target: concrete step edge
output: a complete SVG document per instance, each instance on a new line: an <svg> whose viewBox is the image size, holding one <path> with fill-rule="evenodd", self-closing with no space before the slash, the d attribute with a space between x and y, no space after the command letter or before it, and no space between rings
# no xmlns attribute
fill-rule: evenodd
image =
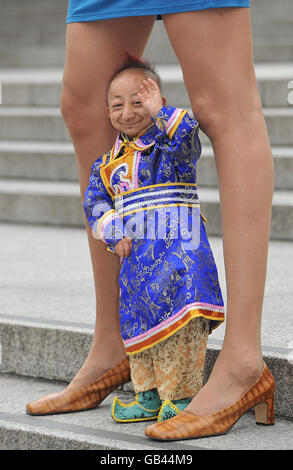
<svg viewBox="0 0 293 470"><path fill-rule="evenodd" d="M77 227L84 226L84 214L81 203L79 183L68 181L63 182L35 180L0 180L0 199L1 203L0 218L1 222L9 222L64 226ZM272 216L270 239L293 241L293 190L276 190L273 195ZM201 186L198 192L202 210L207 220L207 232L209 236L221 236L221 217L219 191L215 187Z"/></svg>
<svg viewBox="0 0 293 470"><path fill-rule="evenodd" d="M62 422L44 418L36 418L23 414L8 413L0 411L0 439L2 443L1 449L16 450L16 449L29 450L74 450L115 451L135 450L151 452L154 449L167 449L190 450L190 447L177 444L171 447L167 445L149 443L143 436L142 432L140 436L125 434L122 429L107 431L99 425L99 416L97 413L97 427L78 424L73 424L69 422ZM94 459L99 463L100 454ZM202 448L196 447L192 450L198 450ZM109 420L113 419L109 415Z"/></svg>
<svg viewBox="0 0 293 470"><path fill-rule="evenodd" d="M62 71L50 70L43 74L39 71L22 73L3 71L1 75L1 68L0 71L0 87L2 83L2 106L12 107L17 106L50 107L55 106L59 107L62 81ZM276 106L285 107L289 106L288 98L290 90L293 86L293 67L284 64L279 69L275 67L271 68L260 68L256 76L260 97L263 107L274 107ZM186 107L191 106L183 79L181 70L179 66L164 66L159 68L162 79L162 91L168 102Z"/></svg>
<svg viewBox="0 0 293 470"><path fill-rule="evenodd" d="M80 196L80 191L78 183L66 181L67 182L46 181L18 180L16 185L16 180L1 180L0 185L0 192L2 201L1 220L9 222L22 222L37 224L80 226L84 225ZM273 196L271 238L292 240L293 194L293 190L276 190ZM199 192L199 198L201 202L203 211L208 221L207 230L210 235L221 235L220 202L218 189L211 187L200 187Z"/></svg>
<svg viewBox="0 0 293 470"><path fill-rule="evenodd" d="M0 140L0 154L3 153L7 154L19 152L20 154L36 153L41 155L50 153L70 154L74 155L74 148L72 142L63 142L27 140L21 140L17 141L13 140ZM278 145L272 145L271 147L274 158L293 158L293 146L287 145L282 146ZM212 145L207 143L202 145L202 153L206 157L214 156Z"/></svg>
<svg viewBox="0 0 293 470"><path fill-rule="evenodd" d="M73 322L51 321L13 315L0 314L0 331L2 339L2 364L0 369L1 373L12 373L20 376L39 377L55 380L70 381L82 365L88 353L93 335L90 324L77 324ZM276 383L275 402L276 415L288 418L293 418L293 396L291 392L290 382L293 372L292 350L288 347L275 347L268 345L262 346L264 360L274 375ZM209 337L205 366L205 381L209 375L222 345L222 341ZM123 390L133 392L132 383L123 386Z"/></svg>
<svg viewBox="0 0 293 470"><path fill-rule="evenodd" d="M73 145L68 142L43 142L34 141L30 142L22 141L0 141L0 179L25 179L37 181L78 181L78 170ZM272 151L275 170L275 188L281 190L293 190L293 181L291 175L293 171L293 146L272 146ZM218 188L218 177L216 169L214 153L211 145L202 145L202 152L198 167L198 176L199 188L204 187L211 187Z"/></svg>
<svg viewBox="0 0 293 470"><path fill-rule="evenodd" d="M80 190L78 182L64 181L66 182L52 181L38 181L29 179L25 180L21 179L0 179L0 192L3 194L22 194L37 195L66 196L71 197L80 195ZM293 206L293 190L275 190L274 193L273 204L280 205ZM212 188L200 187L198 188L200 199L210 202L219 202L219 192L217 188Z"/></svg>
<svg viewBox="0 0 293 470"><path fill-rule="evenodd" d="M4 152L8 154L17 152L25 154L30 153L36 153L40 154L49 153L55 154L54 153L70 154L74 155L74 148L72 142L64 142L40 141L29 141L21 140L17 141L11 140L0 140L0 153L4 153Z"/></svg>
<svg viewBox="0 0 293 470"><path fill-rule="evenodd" d="M57 383L50 383L39 380L5 375L0 377L3 391L0 395L0 441L2 450L100 450L93 455L95 464L109 463L107 459L124 455L131 455L134 469L142 462L146 463L145 456L148 456L148 463L152 463L150 459L160 451L160 455L165 455L168 450L175 459L179 455L182 464L182 456L192 456L198 450L284 450L292 448L292 436L293 422L276 416L275 426L261 427L256 426L252 410L245 413L229 432L223 436L217 436L212 439L208 438L195 439L186 441L164 442L149 440L144 436L145 428L155 421L125 424L122 425L113 421L110 411L114 397L118 396L123 402L129 402L133 399L131 395L119 390L113 392L95 409L80 413L73 413L40 417L29 416L25 412L25 403L39 397L47 389L49 393L61 391L64 386ZM117 451L109 454L109 450ZM77 454L72 457L76 460Z"/></svg>
<svg viewBox="0 0 293 470"><path fill-rule="evenodd" d="M54 116L61 117L61 113L59 107L53 106L4 106L0 106L0 117L9 117L13 116L20 117L56 117ZM270 117L276 117L280 116L284 117L293 117L293 108L287 107L264 107L263 110L264 115ZM191 115L192 113L191 109L187 110Z"/></svg>
<svg viewBox="0 0 293 470"><path fill-rule="evenodd" d="M36 84L59 83L62 81L63 69L59 67L50 67L46 68L28 67L15 68L11 67L0 67L0 81L3 84ZM277 80L281 79L288 80L293 79L293 65L289 62L268 62L270 63L255 62L254 64L255 72L257 80ZM156 67L161 77L163 82L167 81L176 82L184 80L183 79L180 65L174 64L158 64Z"/></svg>
<svg viewBox="0 0 293 470"><path fill-rule="evenodd" d="M63 141L67 142L71 141L68 131L62 118L61 113L58 107L6 107L0 107L0 139L7 140L16 140L20 141L27 140L44 141L42 140L57 142ZM292 135L293 108L288 107L264 108L263 112L270 138L271 145L284 146L293 146ZM210 142L207 136L201 131L200 136L203 145Z"/></svg>
<svg viewBox="0 0 293 470"><path fill-rule="evenodd" d="M113 464L113 458L126 459L125 454L139 465L143 462L154 462L154 454L158 458L158 451L162 455L169 451L173 457L182 463L184 455L190 457L191 453L204 450L291 450L290 437L293 426L292 422L284 419L276 418L274 426L265 428L260 436L259 431L253 422L254 418L250 412L246 413L227 435L197 440L169 442L149 441L144 435L144 429L147 425L142 426L134 423L132 432L125 432L125 424L119 426L116 422L111 426L111 430L105 430L101 421L101 408L86 413L95 413L97 424L88 426L86 418L81 421L85 424L72 423L68 416L63 419L58 419L41 417L37 418L20 413L0 412L0 439L2 443L2 449L13 450L79 450L83 451L87 450L100 451L93 456L94 463L106 464L111 459L109 464ZM103 411L103 422L111 420L110 414ZM77 455L70 454L65 458L72 456L76 462ZM124 398L118 393L120 400ZM114 395L110 395L111 399L114 400ZM86 458L89 462L89 453ZM147 424L151 424L155 421L151 421Z"/></svg>

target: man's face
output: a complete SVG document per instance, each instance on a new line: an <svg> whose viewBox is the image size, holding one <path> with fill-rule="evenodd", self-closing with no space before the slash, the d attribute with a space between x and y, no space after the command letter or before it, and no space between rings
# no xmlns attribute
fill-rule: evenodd
<svg viewBox="0 0 293 470"><path fill-rule="evenodd" d="M110 118L112 125L115 129L124 133L132 138L137 136L142 130L149 126L152 122L151 116L142 105L138 95L140 90L139 87L143 80L147 78L147 76L143 71L135 69L129 69L118 75L112 82L108 91L108 106L106 109L106 115Z"/></svg>

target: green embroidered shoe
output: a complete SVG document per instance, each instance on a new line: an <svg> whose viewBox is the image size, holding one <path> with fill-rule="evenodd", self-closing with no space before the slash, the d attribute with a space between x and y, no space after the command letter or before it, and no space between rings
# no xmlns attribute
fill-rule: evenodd
<svg viewBox="0 0 293 470"><path fill-rule="evenodd" d="M167 400L163 401L158 417L158 421L165 421L181 413L187 406L190 402L192 398L184 398L186 399L176 400L171 401Z"/></svg>
<svg viewBox="0 0 293 470"><path fill-rule="evenodd" d="M121 423L154 420L157 418L161 405L161 401L158 394L157 389L146 391L136 394L135 401L128 404L123 404L116 396L113 403L111 415L114 420Z"/></svg>

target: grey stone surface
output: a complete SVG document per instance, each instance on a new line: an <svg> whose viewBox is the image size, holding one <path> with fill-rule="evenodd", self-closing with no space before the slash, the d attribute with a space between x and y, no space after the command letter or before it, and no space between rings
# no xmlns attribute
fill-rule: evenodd
<svg viewBox="0 0 293 470"><path fill-rule="evenodd" d="M95 318L95 302L90 260L85 231L78 229L60 228L10 224L1 224L0 229L1 244L0 249L1 266L0 283L1 287L0 330L2 349L2 359L1 370L25 375L70 381L82 364L88 352L92 338ZM271 241L269 248L268 271L263 309L262 340L264 358L271 367L277 382L276 401L276 409L279 415L293 417L292 388L293 362L291 358L293 347L292 308L293 310L292 279L293 243ZM207 377L221 346L226 326L222 325L211 334L209 339L205 373ZM218 267L220 282L226 304L226 288L221 239L211 237L210 241Z"/></svg>
<svg viewBox="0 0 293 470"><path fill-rule="evenodd" d="M56 182L19 181L13 180L12 185L10 181L0 181L0 192L1 196L0 203L1 220L60 225L64 224L66 225L79 226L83 225L83 214L81 204L79 184L67 182L63 184Z"/></svg>
<svg viewBox="0 0 293 470"><path fill-rule="evenodd" d="M74 326L63 325L54 326L53 321L50 326L46 326L46 319L43 324L21 318L5 320L5 316L0 315L0 337L2 353L2 362L0 366L0 371L16 374L20 376L40 377L52 380L59 380L70 382L86 359L92 339L92 332L85 328L78 328ZM292 361L287 360L291 350L285 347L279 348L264 344L263 351L264 360L270 369L276 381L275 402L275 414L279 416L293 419L293 399L292 394L293 370ZM209 339L205 365L204 378L204 383L208 378L221 347L222 341L216 341L213 337ZM123 390L134 392L131 382L123 387Z"/></svg>
<svg viewBox="0 0 293 470"><path fill-rule="evenodd" d="M264 108L263 112L266 123L270 141L272 145L292 145L292 139L293 117L293 111L292 107L290 108ZM291 137L289 135L291 131Z"/></svg>
<svg viewBox="0 0 293 470"><path fill-rule="evenodd" d="M277 147L272 147L273 160L275 175L275 183L274 185L275 189L289 190L293 190L293 147L285 147L287 146ZM202 149L202 154L199 160L197 170L197 175L199 188L204 187L218 187L218 177L216 167L214 154L212 146L204 145Z"/></svg>
<svg viewBox="0 0 293 470"><path fill-rule="evenodd" d="M0 300L0 314L28 317L44 323L48 320L77 323L90 328L94 325L95 300L91 264L85 229L29 225L30 224L0 224L0 252L1 264L0 279L1 285ZM292 279L293 243L271 240L269 245L267 275L263 313L263 344L278 347L286 346L293 338L291 315L293 307ZM224 298L226 293L225 273L221 238L209 237L217 265ZM213 331L212 338L223 339L224 325ZM114 255L109 252L109 257Z"/></svg>
<svg viewBox="0 0 293 470"><path fill-rule="evenodd" d="M48 68L47 67L63 66L65 61L65 47L63 46L50 45L36 46L31 45L27 46L22 50L19 48L13 47L7 48L0 44L0 64L5 67L21 67L19 68L30 66L35 67L35 66Z"/></svg>
<svg viewBox="0 0 293 470"><path fill-rule="evenodd" d="M70 141L69 135L58 108L50 107L0 107L0 139L11 140L29 140L66 141ZM269 135L271 145L293 145L292 129L293 125L293 109L289 108L265 108L263 112ZM209 143L209 139L202 131L200 136L203 143Z"/></svg>
<svg viewBox="0 0 293 470"><path fill-rule="evenodd" d="M0 221L69 226L82 226L84 222L84 215L81 206L79 183L71 182L53 182L30 180L14 180L0 180ZM272 212L271 239L293 240L293 191L276 191L274 193ZM221 235L221 219L219 193L218 188L200 187L198 191L202 209L208 220L207 231L209 235Z"/></svg>
<svg viewBox="0 0 293 470"><path fill-rule="evenodd" d="M72 144L68 142L4 141L0 141L0 178L19 179L31 179L53 181L78 181L78 173L76 160ZM283 147L272 147L272 151L274 160L275 178L275 189L293 189L293 147L281 146ZM201 157L198 164L198 179L199 187L218 187L218 178L216 168L214 154L211 145L203 145Z"/></svg>
<svg viewBox="0 0 293 470"><path fill-rule="evenodd" d="M65 35L65 21L67 0L51 1L48 6L45 2L32 1L24 3L20 0L2 0L3 7L0 22L0 29L3 33L0 37L0 66L38 66L63 65L64 61ZM292 60L293 41L291 33L292 21L292 5L289 0L280 0L277 5L273 0L253 0L250 13L251 18L253 38L253 49L255 60L260 61L288 61ZM162 21L155 24L145 55L157 61L171 64L178 62L167 38Z"/></svg>
<svg viewBox="0 0 293 470"><path fill-rule="evenodd" d="M78 172L76 160L73 147L71 143L47 142L43 141L39 142L33 141L30 142L0 141L0 178L32 179L52 181L78 181Z"/></svg>
<svg viewBox="0 0 293 470"><path fill-rule="evenodd" d="M0 138L7 140L15 139L18 140L35 140L64 141L69 141L70 139L59 109L51 107L6 107L0 106Z"/></svg>
<svg viewBox="0 0 293 470"><path fill-rule="evenodd" d="M2 362L0 366L0 370L11 372L20 375L35 377L41 377L52 380L61 380L70 382L84 362L89 351L92 338L92 333L85 329L80 331L73 326L54 326L48 327L31 322L30 324L26 323L21 320L12 324L0 318L0 331L2 354Z"/></svg>
<svg viewBox="0 0 293 470"><path fill-rule="evenodd" d="M0 305L1 361L0 370L69 381L85 359L92 337L95 303L88 248L84 230L59 228L61 224L82 226L83 222L78 185L70 181L77 181L77 171L69 136L59 112L60 87L64 60L66 1L38 2L34 0L2 0L0 23L0 73L4 102L0 110L0 176L12 178L10 182L0 182L0 220L52 224L57 224L58 228L14 224L0 225L1 248ZM123 433L109 417L110 396L100 409L80 414L37 419L24 415L24 402L65 386L46 382L27 381L25 385L19 378L0 376L0 449L139 449L160 448L160 444L148 445L143 437L144 425L123 427ZM293 37L291 33L293 23L292 0L282 0L278 5L272 0L255 0L251 8L255 68L261 100L275 158L276 188L292 190L292 135L293 113L288 101L288 82L292 79ZM269 256L268 276L263 311L263 347L264 357L276 378L276 414L292 418L292 373L293 355L292 308L292 243L271 241ZM227 436L184 443L161 448L182 449L203 447L208 449L285 449L292 448L292 423L281 420L260 436L259 427L251 426L254 417L247 413ZM178 65L161 22L156 22L145 56L158 64L168 102L187 107L189 102ZM201 196L210 234L220 234L220 216L216 173L209 140L201 133L202 141L206 148L207 158L201 160ZM275 193L272 217L272 237L293 240L293 204L291 190ZM224 331L221 325L209 339L205 371L205 380L221 347ZM224 271L220 239L212 238L211 242L218 262L222 286L225 294ZM11 71L7 67L31 67L39 69ZM64 179L69 183L60 185L55 181ZM123 389L133 391L131 382ZM28 179L27 185L15 178Z"/></svg>
<svg viewBox="0 0 293 470"><path fill-rule="evenodd" d="M20 69L8 69L0 68L0 81L2 84L2 104L5 106L48 106L59 107L60 103L61 85L63 71L61 68L35 69L26 68ZM255 71L261 100L263 107L288 107L288 84L293 76L293 65L290 63L255 63ZM190 102L184 84L181 70L179 65L168 65L158 64L157 69L162 79L163 93L166 98L168 103L183 107L190 107Z"/></svg>
<svg viewBox="0 0 293 470"><path fill-rule="evenodd" d="M274 426L255 426L253 414L247 412L226 435L221 436L168 443L162 443L148 440L144 436L144 431L148 423L122 424L114 422L110 415L111 404L115 395L125 402L130 402L132 398L131 394L120 391L115 391L97 408L86 412L42 417L25 416L25 404L48 393L54 393L63 389L64 385L45 381L21 378L13 376L0 375L0 449L33 449L37 450L56 449L121 449L186 450L211 449L215 450L230 449L238 449L279 450L292 449L293 425L292 421L277 418Z"/></svg>

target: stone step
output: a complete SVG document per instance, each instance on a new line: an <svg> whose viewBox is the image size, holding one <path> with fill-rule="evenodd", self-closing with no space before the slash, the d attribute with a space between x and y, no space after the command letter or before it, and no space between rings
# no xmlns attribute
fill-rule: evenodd
<svg viewBox="0 0 293 470"><path fill-rule="evenodd" d="M0 20L0 30L4 36L0 40L0 66L44 66L63 66L65 55L65 36L66 28L65 21L67 6L67 0L53 1L48 5L34 0L30 3L15 0L11 3L6 0L2 0L6 6L3 10ZM279 0L277 7L273 0L254 0L251 4L250 14L252 27L254 60L259 61L293 61L293 38L291 32L293 21L292 5L291 0ZM169 41L162 21L158 21L155 25L144 55L159 63L178 63ZM46 17L46 21L42 20Z"/></svg>
<svg viewBox="0 0 293 470"><path fill-rule="evenodd" d="M0 106L0 139L11 140L35 140L66 141L71 140L58 108L52 107L8 107Z"/></svg>
<svg viewBox="0 0 293 470"><path fill-rule="evenodd" d="M46 394L59 392L64 388L63 384L28 378L22 378L10 375L0 375L0 450L82 450L99 450L94 455L86 453L86 458L88 463L91 456L95 465L103 464L107 458L119 458L121 463L122 454L131 459L134 468L140 468L142 463L149 464L154 461L154 455L162 455L173 456L173 461L189 463L191 457L193 462L198 460L197 450L292 450L293 425L292 421L276 417L274 426L256 426L254 418L251 412L247 412L226 435L185 441L161 442L147 439L144 434L146 427L154 422L125 423L121 425L112 419L110 411L114 396L118 396L123 402L129 402L134 399L134 395L118 390L109 395L98 408L80 413L72 413L42 417L34 417L25 414L25 403ZM77 454L70 454L66 456L67 462L72 455L76 463ZM54 454L48 453L46 460Z"/></svg>
<svg viewBox="0 0 293 470"><path fill-rule="evenodd" d="M41 141L43 140L56 142L65 141L70 141L70 137L60 113L60 109L53 107L8 107L2 106L0 109L0 140L32 140ZM293 136L292 132L293 124L293 108L265 108L263 111L267 126L270 139L271 145L293 146ZM201 131L201 139L203 144L209 143L209 139Z"/></svg>
<svg viewBox="0 0 293 470"><path fill-rule="evenodd" d="M1 294L0 319L0 338L2 354L0 372L69 382L85 360L91 344L94 327L95 303L91 265L85 229L8 224L0 224L0 255L2 268L0 272ZM269 247L267 277L263 307L262 344L264 359L272 371L277 384L275 397L276 415L293 419L293 397L290 386L293 366L293 353L291 313L293 308L292 281L293 244L289 242L271 241ZM209 337L205 368L205 381L208 376L221 347L225 331L225 325L221 324ZM224 301L226 306L226 294L225 271L222 250L222 240L218 237L210 237L210 242L217 265ZM123 387L123 391L133 391L131 382ZM43 387L42 394L50 393ZM17 263L11 261L16 258Z"/></svg>
<svg viewBox="0 0 293 470"><path fill-rule="evenodd" d="M273 12L268 5L261 2L263 7L257 6L257 13L254 8L259 2L259 0L254 0L251 6L251 17L253 48L253 57L256 62L277 62L292 61L293 57L293 40L292 33L293 17L292 4L290 0L286 0L287 4L283 6L283 0L279 3L277 8L281 11L282 18L275 12L276 6ZM157 22L154 27L149 41L144 54L145 57L150 59L156 63L169 64L178 64L177 58L173 50L162 22ZM284 16L287 10L287 18ZM267 16L264 12L267 11Z"/></svg>
<svg viewBox="0 0 293 470"><path fill-rule="evenodd" d="M0 67L37 67L41 68L54 67L60 67L64 66L65 60L65 47L51 44L38 46L28 45L22 50L16 46L8 48L0 45ZM293 45L291 40L281 44L274 44L259 40L259 44L255 39L253 47L253 52L254 60L258 62L288 62L293 60ZM158 40L154 34L154 40L152 36L143 56L144 58L157 64L163 63L178 65L178 61L166 37L166 45L163 49L157 47ZM290 23L289 28L293 27ZM65 37L63 43L65 45Z"/></svg>
<svg viewBox="0 0 293 470"><path fill-rule="evenodd" d="M275 189L286 190L293 190L293 147L272 147L275 176ZM202 147L202 154L198 164L198 180L199 188L204 187L218 187L218 179L214 155L212 147L207 145Z"/></svg>
<svg viewBox="0 0 293 470"><path fill-rule="evenodd" d="M60 106L61 85L63 70L54 68L48 69L2 69L0 71L0 81L2 84L2 105L7 106ZM289 107L288 96L290 90L288 86L293 77L293 63L255 63L255 71L261 100L263 107ZM161 77L163 85L163 91L168 103L184 107L190 107L189 99L184 84L181 69L178 65L158 65L157 69Z"/></svg>
<svg viewBox="0 0 293 470"><path fill-rule="evenodd" d="M73 146L70 142L23 141L0 141L0 178L37 179L59 181L78 181L78 171Z"/></svg>
<svg viewBox="0 0 293 470"><path fill-rule="evenodd" d="M94 325L54 320L4 314L0 314L0 335L2 347L2 358L1 373L12 373L21 376L25 376L70 382L87 357L93 337L93 332ZM293 371L292 351L293 345L279 347L264 344L262 348L264 360L275 377L277 389L275 395L275 411L277 415L288 418L293 419L292 405L293 401L290 384ZM221 348L222 340L218 340L211 337L208 342L204 375L206 382ZM123 391L134 392L133 386L131 382L122 387ZM270 317L270 322L274 325L274 319Z"/></svg>
<svg viewBox="0 0 293 470"><path fill-rule="evenodd" d="M63 224L73 226L79 226L83 225L83 215L81 207L80 192L78 183L64 182L65 183L27 180L1 180L0 185L0 220L5 221L11 221L58 225Z"/></svg>
<svg viewBox="0 0 293 470"><path fill-rule="evenodd" d="M0 180L0 221L9 222L20 222L24 223L75 226L82 226L84 222L81 205L79 184L75 182L54 182L30 180L14 180ZM271 239L293 240L293 191L275 190L273 199L271 233ZM221 222L219 193L217 188L200 187L199 192L199 199L201 203L201 207L208 221L207 226L208 235L221 235Z"/></svg>
<svg viewBox="0 0 293 470"><path fill-rule="evenodd" d="M8 48L0 45L0 67L21 67L19 68L28 67L54 67L58 66L60 67L64 66L65 60L65 52L64 47L54 45L34 46L27 46L22 50L16 47L17 46Z"/></svg>
<svg viewBox="0 0 293 470"><path fill-rule="evenodd" d="M4 179L29 179L59 181L78 181L78 171L73 147L71 143L61 142L60 143L36 141L0 141L0 178ZM275 177L275 188L293 190L293 147L272 147L272 151L274 159ZM199 187L218 187L218 180L213 150L210 145L202 145L202 154L198 166L198 177Z"/></svg>
<svg viewBox="0 0 293 470"><path fill-rule="evenodd" d="M0 69L0 81L2 85L2 105L7 106L59 106L60 102L61 84L62 80L63 70L50 68L51 69Z"/></svg>

